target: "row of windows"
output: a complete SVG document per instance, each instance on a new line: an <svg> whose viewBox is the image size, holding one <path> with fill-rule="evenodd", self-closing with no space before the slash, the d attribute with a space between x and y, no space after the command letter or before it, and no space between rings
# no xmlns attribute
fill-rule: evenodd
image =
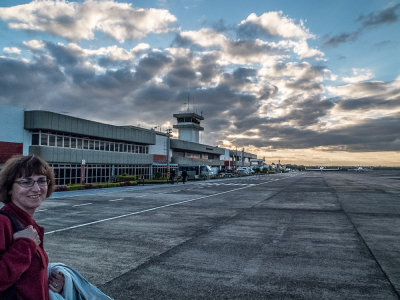
<svg viewBox="0 0 400 300"><path fill-rule="evenodd" d="M174 156L181 157L191 158L198 159L209 159L207 160L219 159L221 155L217 154L205 153L197 153L189 152L177 151L178 150L174 151Z"/></svg>
<svg viewBox="0 0 400 300"><path fill-rule="evenodd" d="M178 123L187 122L195 123L196 124L200 124L200 120L196 118L188 117L181 117L177 118Z"/></svg>
<svg viewBox="0 0 400 300"><path fill-rule="evenodd" d="M94 183L107 182L111 180L116 176L125 174L134 175L138 177L144 176L147 180L150 176L150 166L146 165L120 165L98 164L89 164L85 166L85 183ZM81 182L81 164L51 164L55 175L56 181L56 185L77 184Z"/></svg>
<svg viewBox="0 0 400 300"><path fill-rule="evenodd" d="M167 176L168 171L166 165L162 166L153 166L153 179L155 179L166 178ZM176 166L170 166L170 171L173 170L175 170L176 174L178 174L178 167Z"/></svg>
<svg viewBox="0 0 400 300"><path fill-rule="evenodd" d="M32 134L32 145L48 146L53 147L61 147L77 149L97 150L102 151L120 152L135 153L141 153L148 154L149 149L148 145L141 145L130 143L125 143L101 140L85 137L80 137L71 135L51 133L39 131Z"/></svg>

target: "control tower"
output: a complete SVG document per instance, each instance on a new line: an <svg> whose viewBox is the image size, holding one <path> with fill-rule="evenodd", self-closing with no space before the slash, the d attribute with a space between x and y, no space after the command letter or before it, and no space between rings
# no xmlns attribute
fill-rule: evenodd
<svg viewBox="0 0 400 300"><path fill-rule="evenodd" d="M180 112L182 113L173 114L173 117L177 118L177 124L172 127L178 129L179 136L178 139L180 140L192 142L199 143L199 131L203 131L205 129L200 126L200 121L205 119L204 117L193 112Z"/></svg>

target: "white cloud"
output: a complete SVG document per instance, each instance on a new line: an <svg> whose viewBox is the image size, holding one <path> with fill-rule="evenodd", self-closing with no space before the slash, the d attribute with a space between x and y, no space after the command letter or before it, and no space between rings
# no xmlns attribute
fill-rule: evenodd
<svg viewBox="0 0 400 300"><path fill-rule="evenodd" d="M214 49L213 52L218 54L219 58L218 62L222 65L237 64L256 64L271 65L275 63L276 61L287 57L286 50L283 44L272 42L268 42L257 39L249 41L233 40L226 37L226 36L211 29L205 28L198 31L187 31L181 33L181 37L189 40L193 43L202 47ZM203 53L210 53L203 50Z"/></svg>
<svg viewBox="0 0 400 300"><path fill-rule="evenodd" d="M211 29L205 28L202 29L198 31L186 31L179 33L182 37L190 40L194 43L203 47L223 46L227 41L227 38L222 34L218 33Z"/></svg>
<svg viewBox="0 0 400 300"><path fill-rule="evenodd" d="M312 58L313 57L317 59L315 60L323 60L324 54L322 51L315 49L309 47L307 42L304 40L300 40L302 41L291 42L291 43L293 47L293 51L298 55L300 59Z"/></svg>
<svg viewBox="0 0 400 300"><path fill-rule="evenodd" d="M351 83L355 83L369 80L373 78L374 76L373 72L371 70L362 68L353 68L352 71L352 76L345 77L341 77L344 82Z"/></svg>
<svg viewBox="0 0 400 300"><path fill-rule="evenodd" d="M358 82L344 85L340 86L328 86L326 87L329 93L330 93L334 96L341 97L345 99L352 98L356 98L375 97L379 96L385 99L388 95L396 91L396 88L387 83L380 81L370 81L368 82ZM398 95L398 91L396 94Z"/></svg>
<svg viewBox="0 0 400 300"><path fill-rule="evenodd" d="M43 49L45 47L45 43L43 41L35 40L32 40L28 41L23 41L23 44L29 48L35 50Z"/></svg>
<svg viewBox="0 0 400 300"><path fill-rule="evenodd" d="M115 45L106 47L102 47L97 49L85 49L74 43L69 43L67 47L75 52L77 56L85 57L100 56L104 56L108 57L111 61L126 61L134 59L138 53L150 49L149 45L145 43L141 43L129 50L119 47Z"/></svg>
<svg viewBox="0 0 400 300"><path fill-rule="evenodd" d="M344 126L351 124L356 124L368 118L374 119L392 116L400 113L400 107L398 103L400 99L400 91L399 89L400 77L391 82L371 81L356 82L340 86L329 86L326 88L331 95L342 99L339 105L335 106L331 113L331 120L330 124L337 127Z"/></svg>
<svg viewBox="0 0 400 300"><path fill-rule="evenodd" d="M302 21L300 21L300 24L295 24L293 19L283 16L282 11L273 11L262 14L259 18L255 13L250 14L247 19L241 22L239 26L250 24L259 26L259 28L263 30L268 34L272 36L276 36L281 37L287 39L295 38L299 39L303 39L314 38L314 35L310 34L307 28L306 29Z"/></svg>
<svg viewBox="0 0 400 300"><path fill-rule="evenodd" d="M11 54L19 54L17 55L21 54L21 50L19 48L15 47L4 47L3 50L4 53Z"/></svg>
<svg viewBox="0 0 400 300"><path fill-rule="evenodd" d="M238 30L239 36L243 36L247 39L249 38L274 37L281 40L276 45L278 48L290 50L297 54L299 59L314 58L317 60L324 60L324 53L318 49L310 48L307 42L307 39L314 39L315 35L311 34L304 24L302 20L297 24L291 19L283 15L282 11L273 11L271 12L267 12L258 17L255 13L250 14L249 16L238 25Z"/></svg>
<svg viewBox="0 0 400 300"><path fill-rule="evenodd" d="M0 8L0 18L9 22L9 28L46 32L73 41L77 41L83 39L91 40L95 38L95 32L98 31L110 36L122 43L127 39L140 39L151 33L157 33L161 34L174 30L173 26L176 21L176 17L171 14L166 10L158 9L149 9L133 8L131 4L123 3L117 3L113 1L105 1L87 0L83 3L60 1L34 1L27 4L4 8Z"/></svg>

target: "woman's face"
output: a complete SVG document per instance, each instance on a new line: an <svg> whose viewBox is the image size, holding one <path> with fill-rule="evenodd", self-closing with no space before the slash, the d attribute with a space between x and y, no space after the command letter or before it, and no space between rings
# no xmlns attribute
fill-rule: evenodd
<svg viewBox="0 0 400 300"><path fill-rule="evenodd" d="M48 186L48 182L46 176L33 174L32 176L28 177L20 177L15 180L11 190L11 201L20 208L28 213L32 216L36 210L46 198Z"/></svg>

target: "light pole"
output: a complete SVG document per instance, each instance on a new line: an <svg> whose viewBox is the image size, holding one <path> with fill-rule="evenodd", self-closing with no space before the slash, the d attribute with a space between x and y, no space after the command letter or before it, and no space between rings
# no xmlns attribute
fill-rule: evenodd
<svg viewBox="0 0 400 300"><path fill-rule="evenodd" d="M170 165L169 161L170 161L169 155L170 149L170 137L172 130L173 129L169 128L166 130L167 136L167 180L169 180L170 176Z"/></svg>
<svg viewBox="0 0 400 300"><path fill-rule="evenodd" d="M86 164L86 160L84 159L82 159L81 166L81 178L80 183L81 185L85 185L86 181L86 167L85 169Z"/></svg>

